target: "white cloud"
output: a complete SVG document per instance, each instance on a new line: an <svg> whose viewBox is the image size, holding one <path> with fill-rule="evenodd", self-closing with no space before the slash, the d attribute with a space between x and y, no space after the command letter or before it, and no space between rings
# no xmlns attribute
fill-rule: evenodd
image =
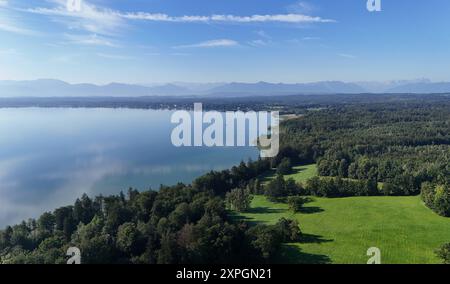
<svg viewBox="0 0 450 284"><path fill-rule="evenodd" d="M249 45L257 47L260 46L265 46L269 44L268 42L260 39L256 39L258 40L253 40L247 43L249 44Z"/></svg>
<svg viewBox="0 0 450 284"><path fill-rule="evenodd" d="M340 53L339 55L338 53L338 56L351 59L355 59L356 57L356 56L349 54Z"/></svg>
<svg viewBox="0 0 450 284"><path fill-rule="evenodd" d="M62 55L58 55L50 59L53 61L58 63L69 64L75 63L74 59L79 56L77 55L73 55L66 54Z"/></svg>
<svg viewBox="0 0 450 284"><path fill-rule="evenodd" d="M69 43L84 45L104 46L111 47L118 47L118 45L112 42L108 39L104 37L96 35L97 34L85 35L79 35L65 34L65 38L67 39Z"/></svg>
<svg viewBox="0 0 450 284"><path fill-rule="evenodd" d="M20 28L10 24L4 23L0 23L0 30L13 33L24 34L28 34L31 32L25 29L21 28Z"/></svg>
<svg viewBox="0 0 450 284"><path fill-rule="evenodd" d="M158 13L152 13L138 12L136 13L126 13L120 14L120 16L127 19L136 20L143 20L159 22L206 22L210 21L210 17L208 16L185 16L173 17L166 14Z"/></svg>
<svg viewBox="0 0 450 284"><path fill-rule="evenodd" d="M222 15L200 16L180 16L176 17L165 14L156 14L139 12L137 13L131 13L119 14L124 18L135 20L157 21L170 22L186 22L209 23L213 22L232 23L264 23L271 22L294 23L327 23L336 22L335 20L329 19L324 19L320 17L317 17L300 14L286 14L264 15L238 16L234 15Z"/></svg>
<svg viewBox="0 0 450 284"><path fill-rule="evenodd" d="M261 38L253 40L247 42L249 46L257 47L266 46L272 44L272 37L264 31L262 30L261 30L254 32Z"/></svg>
<svg viewBox="0 0 450 284"><path fill-rule="evenodd" d="M0 0L0 7L4 7L8 5L8 1L6 0Z"/></svg>
<svg viewBox="0 0 450 284"><path fill-rule="evenodd" d="M40 7L24 10L27 12L54 17L55 21L65 23L69 29L83 30L98 34L111 35L117 33L118 29L127 25L118 12L108 9L99 8L94 5L90 4L86 1L81 2L81 11L69 11L66 6L66 1L57 0L52 2L56 2L57 6L52 8L44 8Z"/></svg>
<svg viewBox="0 0 450 284"><path fill-rule="evenodd" d="M171 56L189 56L192 54L186 53L170 53Z"/></svg>
<svg viewBox="0 0 450 284"><path fill-rule="evenodd" d="M320 40L320 37L303 37L302 40L306 41L315 40Z"/></svg>
<svg viewBox="0 0 450 284"><path fill-rule="evenodd" d="M225 14L201 15L189 15L173 16L162 13L132 12L124 12L94 5L85 0L81 1L81 7L80 11L68 11L66 0L48 0L53 6L45 7L30 8L20 11L42 15L49 17L53 22L65 25L68 30L72 31L81 31L88 32L88 35L70 35L65 38L71 43L85 45L93 45L111 47L118 47L118 44L109 38L116 36L133 21L161 22L180 23L221 24L254 24L273 23L296 24L331 23L337 22L332 19L328 19L317 16L311 16L301 13L275 14L257 15L259 14L245 16ZM175 46L174 48L190 48L227 47L239 45L236 41L225 39L218 39L195 44ZM271 42L271 37L263 31L256 32L261 38L248 43L254 46L261 46ZM31 32L12 25L5 26L0 20L0 30L7 30L12 32L27 34ZM302 6L305 12L309 6L302 2L300 2L296 6Z"/></svg>
<svg viewBox="0 0 450 284"><path fill-rule="evenodd" d="M240 44L239 43L233 40L227 39L218 39L216 40L212 40L206 41L199 43L187 45L176 46L173 48L203 48L222 47L228 47L237 46Z"/></svg>
<svg viewBox="0 0 450 284"><path fill-rule="evenodd" d="M19 34L22 35L27 35L31 36L38 35L39 33L29 29L25 28L22 27L18 24L10 17L9 17L5 14L0 14L0 31Z"/></svg>
<svg viewBox="0 0 450 284"><path fill-rule="evenodd" d="M121 60L130 60L134 59L134 57L122 55L112 54L101 53L97 53L97 56L108 59Z"/></svg>
<svg viewBox="0 0 450 284"><path fill-rule="evenodd" d="M289 11L293 13L310 13L315 10L316 10L316 7L314 5L304 1L299 1L295 3L288 6L287 7L287 11Z"/></svg>
<svg viewBox="0 0 450 284"><path fill-rule="evenodd" d="M260 38L261 39L257 39L249 41L248 44L255 47L266 46L270 44L272 44L272 37L264 31L262 30L260 30L255 32Z"/></svg>
<svg viewBox="0 0 450 284"><path fill-rule="evenodd" d="M260 31L256 31L256 34L262 38L269 39L273 38L272 37L264 31L262 30L258 30Z"/></svg>
<svg viewBox="0 0 450 284"><path fill-rule="evenodd" d="M92 4L88 4L86 0L82 1L81 10L77 12L68 11L64 0L52 0L58 6L51 8L35 8L24 10L28 12L56 18L53 20L62 22L66 24L68 28L88 31L93 33L110 35L117 33L118 29L126 26L126 20L137 20L155 22L197 23L268 23L272 22L297 24L300 23L331 23L337 21L330 19L326 19L316 16L311 16L298 13L257 15L244 16L220 14L208 15L194 15L172 16L162 13L133 12L125 13L110 9L100 8Z"/></svg>
<svg viewBox="0 0 450 284"><path fill-rule="evenodd" d="M14 33L22 35L35 36L39 35L41 33L28 29L24 28L9 24L4 23L0 23L0 31L6 31L4 32Z"/></svg>

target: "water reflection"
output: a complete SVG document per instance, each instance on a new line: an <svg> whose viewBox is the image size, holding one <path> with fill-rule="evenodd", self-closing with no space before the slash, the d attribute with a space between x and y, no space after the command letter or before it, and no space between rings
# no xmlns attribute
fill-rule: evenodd
<svg viewBox="0 0 450 284"><path fill-rule="evenodd" d="M18 222L29 217L37 217L45 210L51 210L60 206L70 204L84 193L91 195L117 193L131 186L139 189L158 188L160 184L173 184L179 181L188 182L207 171L228 168L242 160L257 157L258 153L256 149L248 147L230 148L175 148L170 141L170 133L173 127L170 123L170 111L115 109L50 109L29 108L25 109L0 109L0 227Z"/></svg>

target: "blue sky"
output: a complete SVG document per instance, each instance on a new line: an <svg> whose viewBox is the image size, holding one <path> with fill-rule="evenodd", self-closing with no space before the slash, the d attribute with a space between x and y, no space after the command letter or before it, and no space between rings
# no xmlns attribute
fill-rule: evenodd
<svg viewBox="0 0 450 284"><path fill-rule="evenodd" d="M437 81L450 81L450 1L438 0L382 0L382 11L371 13L366 9L366 0L312 0L306 1L284 0L81 0L81 11L67 11L66 0L0 0L0 80L10 79L17 80L43 78L54 78L72 82L107 83L111 82L150 83L181 81L190 82L223 82L227 81L252 82L260 81L279 82L306 82L326 80L359 81L376 81L427 78Z"/></svg>

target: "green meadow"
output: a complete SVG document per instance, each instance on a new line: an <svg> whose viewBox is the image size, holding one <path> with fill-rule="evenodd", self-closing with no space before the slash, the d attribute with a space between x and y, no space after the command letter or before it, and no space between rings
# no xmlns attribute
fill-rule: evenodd
<svg viewBox="0 0 450 284"><path fill-rule="evenodd" d="M366 263L369 258L366 250L371 247L378 247L381 251L381 262L397 264L410 263L439 263L440 261L435 255L434 251L444 243L450 241L450 218L440 217L425 206L419 196L399 197L358 197L329 199L312 197L312 202L306 204L302 212L296 213L289 211L287 204L270 202L263 196L255 196L248 212L237 215L237 217L255 223L275 224L281 217L297 219L304 236L301 242L288 244L283 247L279 257L279 263ZM289 176L301 182L315 175L316 171L315 165L296 167L295 173ZM267 181L272 177L266 176Z"/></svg>
<svg viewBox="0 0 450 284"><path fill-rule="evenodd" d="M292 174L286 175L285 174L285 179L293 178L296 182L300 182L301 183L315 176L317 176L317 168L316 164L312 164L308 165L298 166L293 167L293 169ZM272 179L276 176L276 172L274 169L270 171L267 174L262 177L262 183L266 183Z"/></svg>

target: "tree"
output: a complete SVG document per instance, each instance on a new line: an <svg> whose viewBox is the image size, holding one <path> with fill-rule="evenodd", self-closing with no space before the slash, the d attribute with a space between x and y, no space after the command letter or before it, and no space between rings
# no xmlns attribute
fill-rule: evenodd
<svg viewBox="0 0 450 284"><path fill-rule="evenodd" d="M13 230L11 226L7 226L5 230L1 231L0 232L0 250L1 250L10 246L11 246L11 240L13 232Z"/></svg>
<svg viewBox="0 0 450 284"><path fill-rule="evenodd" d="M69 206L67 207L63 207L59 208L54 211L55 221L55 229L61 231L64 229L64 223L66 219L73 216L73 208Z"/></svg>
<svg viewBox="0 0 450 284"><path fill-rule="evenodd" d="M30 256L34 258L33 262L43 264L62 264L66 263L66 254L65 256L66 249L63 248L66 246L66 240L63 235L59 232L51 236L52 237L47 238L40 243L38 249Z"/></svg>
<svg viewBox="0 0 450 284"><path fill-rule="evenodd" d="M283 218L281 218L277 223L275 226L281 236L283 242L294 242L299 241L299 240L301 236L301 232L297 220L290 220Z"/></svg>
<svg viewBox="0 0 450 284"><path fill-rule="evenodd" d="M170 223L173 227L178 229L183 227L185 223L189 223L189 222L191 218L191 213L190 206L185 202L182 203L178 204L174 210L172 211L168 217Z"/></svg>
<svg viewBox="0 0 450 284"><path fill-rule="evenodd" d="M450 215L450 193L449 188L443 185L437 185L435 188L434 205L434 209L439 215L449 217Z"/></svg>
<svg viewBox="0 0 450 284"><path fill-rule="evenodd" d="M151 211L152 208L157 195L157 192L153 191L149 191L143 192L132 198L132 203L131 205L137 213L139 219L143 220L146 222L150 219Z"/></svg>
<svg viewBox="0 0 450 284"><path fill-rule="evenodd" d="M289 206L289 209L293 211L294 213L299 212L300 212L303 207L303 205L309 201L310 200L306 197L296 196L290 196L289 198L288 196L287 202Z"/></svg>
<svg viewBox="0 0 450 284"><path fill-rule="evenodd" d="M81 198L76 200L73 210L73 214L76 222L78 223L81 222L84 224L88 224L97 213L100 213L100 209L101 209L99 204L97 204L90 199L87 194L83 194Z"/></svg>
<svg viewBox="0 0 450 284"><path fill-rule="evenodd" d="M135 224L131 222L122 224L120 227L119 226L116 240L116 244L119 250L126 254L135 255L139 254L140 244L141 238L140 233Z"/></svg>
<svg viewBox="0 0 450 284"><path fill-rule="evenodd" d="M271 200L276 200L287 195L286 192L286 183L283 176L284 175L278 174L275 179L274 179L267 184L265 191L265 195Z"/></svg>
<svg viewBox="0 0 450 284"><path fill-rule="evenodd" d="M82 254L82 262L86 264L106 264L115 262L113 255L114 255L114 245L111 236L102 231L105 225L103 218L99 216L95 216L90 223L85 225L81 223L76 231L72 240L73 244L81 250Z"/></svg>
<svg viewBox="0 0 450 284"><path fill-rule="evenodd" d="M441 258L444 264L450 264L450 243L446 243L436 251L436 255L440 258Z"/></svg>
<svg viewBox="0 0 450 284"><path fill-rule="evenodd" d="M28 227L25 222L22 222L21 224L13 226L12 231L10 242L11 246L19 246L23 248L24 249L29 249L33 247L34 246L33 241L30 237L30 231Z"/></svg>
<svg viewBox="0 0 450 284"><path fill-rule="evenodd" d="M258 177L255 181L254 186L254 191L253 189L254 194L263 194L264 192L263 187L259 178Z"/></svg>
<svg viewBox="0 0 450 284"><path fill-rule="evenodd" d="M275 226L257 225L248 230L247 235L248 233L252 245L265 260L269 260L276 254L280 247L282 242L282 236Z"/></svg>
<svg viewBox="0 0 450 284"><path fill-rule="evenodd" d="M348 175L348 163L346 159L342 159L339 164L338 175L341 177L347 177Z"/></svg>
<svg viewBox="0 0 450 284"><path fill-rule="evenodd" d="M63 228L63 233L67 240L71 240L70 239L73 233L77 229L77 225L72 215L70 215L66 218L64 219Z"/></svg>
<svg viewBox="0 0 450 284"><path fill-rule="evenodd" d="M43 214L42 214L38 220L37 222L37 226L38 230L41 235L50 235L53 231L55 228L55 217L52 213L48 212L47 212Z"/></svg>
<svg viewBox="0 0 450 284"><path fill-rule="evenodd" d="M367 194L370 196L376 196L380 194L379 190L378 189L378 183L376 179L372 178L368 180L367 180L365 185L367 189Z"/></svg>
<svg viewBox="0 0 450 284"><path fill-rule="evenodd" d="M291 173L292 171L292 167L291 160L288 158L283 158L279 165L278 164L277 170L277 174L286 175Z"/></svg>
<svg viewBox="0 0 450 284"><path fill-rule="evenodd" d="M175 236L169 233L165 233L161 238L161 247L158 251L158 255L157 262L159 264L172 264L177 262L176 256L177 246L176 240Z"/></svg>
<svg viewBox="0 0 450 284"><path fill-rule="evenodd" d="M253 198L248 191L248 190L240 188L236 188L226 194L226 202L229 207L231 210L235 210L239 212L244 212L248 210L250 208L251 202Z"/></svg>
<svg viewBox="0 0 450 284"><path fill-rule="evenodd" d="M439 215L449 217L450 215L450 190L448 186L426 182L422 184L421 191L421 195L422 199L427 206L433 210Z"/></svg>
<svg viewBox="0 0 450 284"><path fill-rule="evenodd" d="M296 182L293 178L290 178L286 180L285 189L285 194L288 196L292 196L301 194L303 190L302 191L302 187L298 184Z"/></svg>

